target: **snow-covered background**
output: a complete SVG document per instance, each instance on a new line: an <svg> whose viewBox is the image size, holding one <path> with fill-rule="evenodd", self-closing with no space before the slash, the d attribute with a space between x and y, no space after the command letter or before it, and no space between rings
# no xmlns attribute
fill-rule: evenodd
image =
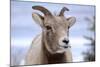
<svg viewBox="0 0 100 67"><path fill-rule="evenodd" d="M29 48L31 43L35 36L41 32L41 28L36 24L32 18L32 12L37 12L41 14L41 12L35 11L32 9L32 6L37 5L41 5L45 7L51 11L52 13L56 13L58 14L62 8L62 7L66 7L70 9L70 11L69 12L65 12L65 16L67 17L71 16L75 16L77 20L75 25L71 28L70 29L70 38L69 36L70 42L72 47L73 59L74 62L78 62L83 61L83 57L82 52L85 51L86 51L87 47L84 45L90 42L83 37L85 35L92 37L95 37L92 35L95 35L87 30L87 29L89 26L88 22L84 19L87 17L91 18L91 17L95 16L95 8L94 6L76 5L63 4L59 4L45 3L33 2L11 1L11 60L12 64L16 64L15 65L19 64L22 59L24 58L26 53Z"/></svg>

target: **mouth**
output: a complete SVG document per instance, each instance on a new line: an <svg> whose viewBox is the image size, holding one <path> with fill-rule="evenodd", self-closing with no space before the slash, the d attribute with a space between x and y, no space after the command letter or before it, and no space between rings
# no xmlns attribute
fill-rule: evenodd
<svg viewBox="0 0 100 67"><path fill-rule="evenodd" d="M59 47L64 49L71 48L71 46L69 45L65 45L61 46L61 44Z"/></svg>
<svg viewBox="0 0 100 67"><path fill-rule="evenodd" d="M68 48L71 48L71 46L61 46L66 49Z"/></svg>
<svg viewBox="0 0 100 67"><path fill-rule="evenodd" d="M59 46L59 49L55 52L59 53L63 53L66 52L67 49L72 47L69 45L65 45L63 46Z"/></svg>

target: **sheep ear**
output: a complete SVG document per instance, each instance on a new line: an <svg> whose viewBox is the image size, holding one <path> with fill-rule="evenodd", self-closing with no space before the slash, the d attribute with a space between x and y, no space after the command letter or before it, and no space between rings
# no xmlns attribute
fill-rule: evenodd
<svg viewBox="0 0 100 67"><path fill-rule="evenodd" d="M74 17L70 17L68 18L67 19L68 23L69 21L69 27L73 26L75 24L76 20L76 18Z"/></svg>
<svg viewBox="0 0 100 67"><path fill-rule="evenodd" d="M42 27L43 27L43 23L44 17L36 13L32 13L32 17L36 23Z"/></svg>

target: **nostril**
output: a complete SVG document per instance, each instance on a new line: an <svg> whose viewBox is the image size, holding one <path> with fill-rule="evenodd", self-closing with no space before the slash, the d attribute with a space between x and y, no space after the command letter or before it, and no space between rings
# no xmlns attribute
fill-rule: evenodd
<svg viewBox="0 0 100 67"><path fill-rule="evenodd" d="M69 42L69 40L63 40L64 43L68 44Z"/></svg>

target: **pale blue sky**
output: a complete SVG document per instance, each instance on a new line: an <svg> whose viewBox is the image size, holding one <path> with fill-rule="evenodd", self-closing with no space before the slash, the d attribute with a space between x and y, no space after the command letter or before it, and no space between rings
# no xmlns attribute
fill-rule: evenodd
<svg viewBox="0 0 100 67"><path fill-rule="evenodd" d="M69 12L65 12L65 16L67 17L71 16L75 16L76 18L76 23L70 30L70 37L69 37L71 45L72 45L72 49L74 61L75 62L83 61L82 52L87 49L87 47L83 45L89 42L86 40L85 39L83 36L85 35L93 37L93 33L89 32L87 29L89 26L88 22L83 19L86 17L93 18L91 17L95 15L95 7L93 6L89 6L77 5L61 4L44 3L30 2L23 2L15 1L11 1L11 45L16 47L17 46L22 47L26 47L26 49L30 46L31 42L34 38L35 36L41 32L41 28L36 24L32 18L32 12L37 12L41 14L42 14L42 13L38 11L34 11L32 8L32 6L37 5L41 5L45 7L51 11L52 13L56 12L58 15L59 11L63 8L61 7L65 7L69 8L70 11Z"/></svg>

